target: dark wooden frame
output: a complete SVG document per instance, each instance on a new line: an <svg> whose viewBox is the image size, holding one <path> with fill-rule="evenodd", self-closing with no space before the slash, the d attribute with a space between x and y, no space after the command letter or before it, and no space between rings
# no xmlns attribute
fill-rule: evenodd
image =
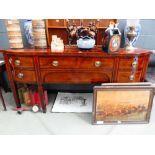
<svg viewBox="0 0 155 155"><path fill-rule="evenodd" d="M147 83L146 81L146 83L142 82L143 83L121 83L120 85L117 83L109 84L111 83L107 84L109 83L105 84L102 84L102 86L96 86L94 87L93 106L92 123L92 124L96 125L111 124L122 124L126 123L130 124L143 123L149 123L151 112L153 102L153 98L155 93L155 86L151 85L151 83ZM103 91L120 90L136 90L134 91L141 90L149 90L150 92L149 101L148 106L147 113L145 121L118 121L120 120L116 121L98 121L97 123L96 116L96 108L97 102L96 104L97 98L97 92L103 90Z"/></svg>

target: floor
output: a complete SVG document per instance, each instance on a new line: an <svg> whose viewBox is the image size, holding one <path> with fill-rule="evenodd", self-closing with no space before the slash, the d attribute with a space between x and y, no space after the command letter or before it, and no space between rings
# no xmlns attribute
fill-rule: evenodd
<svg viewBox="0 0 155 155"><path fill-rule="evenodd" d="M150 122L149 124L123 125L92 125L91 122L91 113L52 113L50 112L52 105L53 104L49 104L47 108L47 113L45 114L40 112L36 113L34 113L30 111L26 111L24 112L20 115L15 111L13 111L15 104L11 93L5 93L3 92L7 107L7 111L5 113L0 103L0 135L28 135L26 134L33 135L45 135L49 134L56 135L61 135L65 134L69 135L73 134L78 135L76 134L81 135L85 134L87 135L114 134L155 134L155 105L153 106L151 115ZM52 103L53 99L54 101L55 95L56 94L52 94L50 99ZM155 103L155 98L154 100L154 105Z"/></svg>

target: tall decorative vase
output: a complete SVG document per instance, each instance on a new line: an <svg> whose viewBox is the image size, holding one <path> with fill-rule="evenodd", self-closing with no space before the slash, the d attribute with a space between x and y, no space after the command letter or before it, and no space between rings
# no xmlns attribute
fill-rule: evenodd
<svg viewBox="0 0 155 155"><path fill-rule="evenodd" d="M23 43L21 30L20 27L20 21L17 19L6 19L5 22L6 27L7 31L9 44L10 48L16 48L14 49L22 48L24 47Z"/></svg>
<svg viewBox="0 0 155 155"><path fill-rule="evenodd" d="M40 19L36 20L32 20L32 25L34 40L34 47L37 48L47 48L46 32L45 29L45 23L43 19L38 20Z"/></svg>
<svg viewBox="0 0 155 155"><path fill-rule="evenodd" d="M124 32L125 41L126 49L130 50L135 49L135 46L138 39L140 35L141 29L140 20L138 19L127 19L126 22L126 24Z"/></svg>
<svg viewBox="0 0 155 155"><path fill-rule="evenodd" d="M26 38L28 42L31 46L32 47L34 47L34 40L32 30L32 20L27 20L24 24L24 31Z"/></svg>

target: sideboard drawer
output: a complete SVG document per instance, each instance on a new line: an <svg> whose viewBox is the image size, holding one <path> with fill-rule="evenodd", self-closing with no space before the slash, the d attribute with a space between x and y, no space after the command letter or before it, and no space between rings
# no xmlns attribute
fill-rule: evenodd
<svg viewBox="0 0 155 155"><path fill-rule="evenodd" d="M141 76L141 72L139 71L135 72L135 74L133 74L130 72L120 72L119 70L117 77L117 82L122 82L120 83L125 82L138 82L142 80L140 80Z"/></svg>
<svg viewBox="0 0 155 155"><path fill-rule="evenodd" d="M142 69L143 67L143 61L144 63L143 57L129 57L125 58L121 58L119 62L119 69L132 69L134 67L137 69Z"/></svg>
<svg viewBox="0 0 155 155"><path fill-rule="evenodd" d="M114 59L112 58L103 58L97 57L99 58L95 57L92 57L94 58L79 58L78 61L78 65L79 69L112 69L114 65Z"/></svg>
<svg viewBox="0 0 155 155"><path fill-rule="evenodd" d="M31 83L36 82L36 80L35 71L31 70L15 70L13 76L14 74L14 80L18 82L31 82L29 83L33 82Z"/></svg>
<svg viewBox="0 0 155 155"><path fill-rule="evenodd" d="M77 68L77 58L71 57L41 57L39 58L40 68L44 68L48 69L46 68L57 69L55 68L59 69L68 68L70 69Z"/></svg>
<svg viewBox="0 0 155 155"><path fill-rule="evenodd" d="M103 58L91 57L93 58L81 57L77 58L73 57L40 57L39 60L40 64L40 68L46 68L57 69L55 68L62 69L104 69L102 68L108 69L112 69L114 64L114 59L112 58Z"/></svg>
<svg viewBox="0 0 155 155"><path fill-rule="evenodd" d="M42 70L41 73L42 82L45 83L85 83L89 84L90 83L94 83L111 82L112 76L112 72L90 72L86 71L88 72L74 71L76 72L68 71L64 71L58 72L60 71L54 71Z"/></svg>
<svg viewBox="0 0 155 155"><path fill-rule="evenodd" d="M33 58L32 57L28 57L14 56L10 56L9 60L12 65L16 68L20 67L25 68L30 68L34 67Z"/></svg>

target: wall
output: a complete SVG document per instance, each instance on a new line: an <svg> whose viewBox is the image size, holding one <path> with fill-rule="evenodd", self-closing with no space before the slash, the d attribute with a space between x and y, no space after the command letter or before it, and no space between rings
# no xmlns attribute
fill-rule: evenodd
<svg viewBox="0 0 155 155"><path fill-rule="evenodd" d="M6 27L5 26L4 19L0 19L0 49L8 49L9 47L8 39L7 34ZM26 19L21 19L20 21L20 25L23 39L24 47L29 47L29 44L28 44L24 34L24 21L25 23ZM0 57L2 57L2 55L0 52Z"/></svg>
<svg viewBox="0 0 155 155"><path fill-rule="evenodd" d="M139 23L141 23L142 31L140 36L136 44L137 48L138 47L154 50L155 48L155 42L154 44L155 38L155 28L154 30L155 24L155 20L150 19L144 20L144 19ZM0 19L0 49L5 49L9 48L8 40L7 35L5 24L3 19ZM24 34L24 30L23 26L25 21L26 21L25 19L21 19L20 22L21 29L23 36L22 34L23 38L24 46L27 47L29 46L27 42ZM119 24L119 27L122 33L122 35L123 36L123 31L125 26L126 20L124 19L120 19L118 20ZM122 47L124 46L124 42L123 37L122 37ZM3 56L1 55L0 55L1 58Z"/></svg>
<svg viewBox="0 0 155 155"><path fill-rule="evenodd" d="M148 49L153 50L155 50L155 19L141 19L140 22L142 31L141 32L140 36L137 41L136 46L139 47ZM126 20L120 19L119 21L118 19L119 25L119 27L123 34L123 30L125 26L126 22Z"/></svg>

